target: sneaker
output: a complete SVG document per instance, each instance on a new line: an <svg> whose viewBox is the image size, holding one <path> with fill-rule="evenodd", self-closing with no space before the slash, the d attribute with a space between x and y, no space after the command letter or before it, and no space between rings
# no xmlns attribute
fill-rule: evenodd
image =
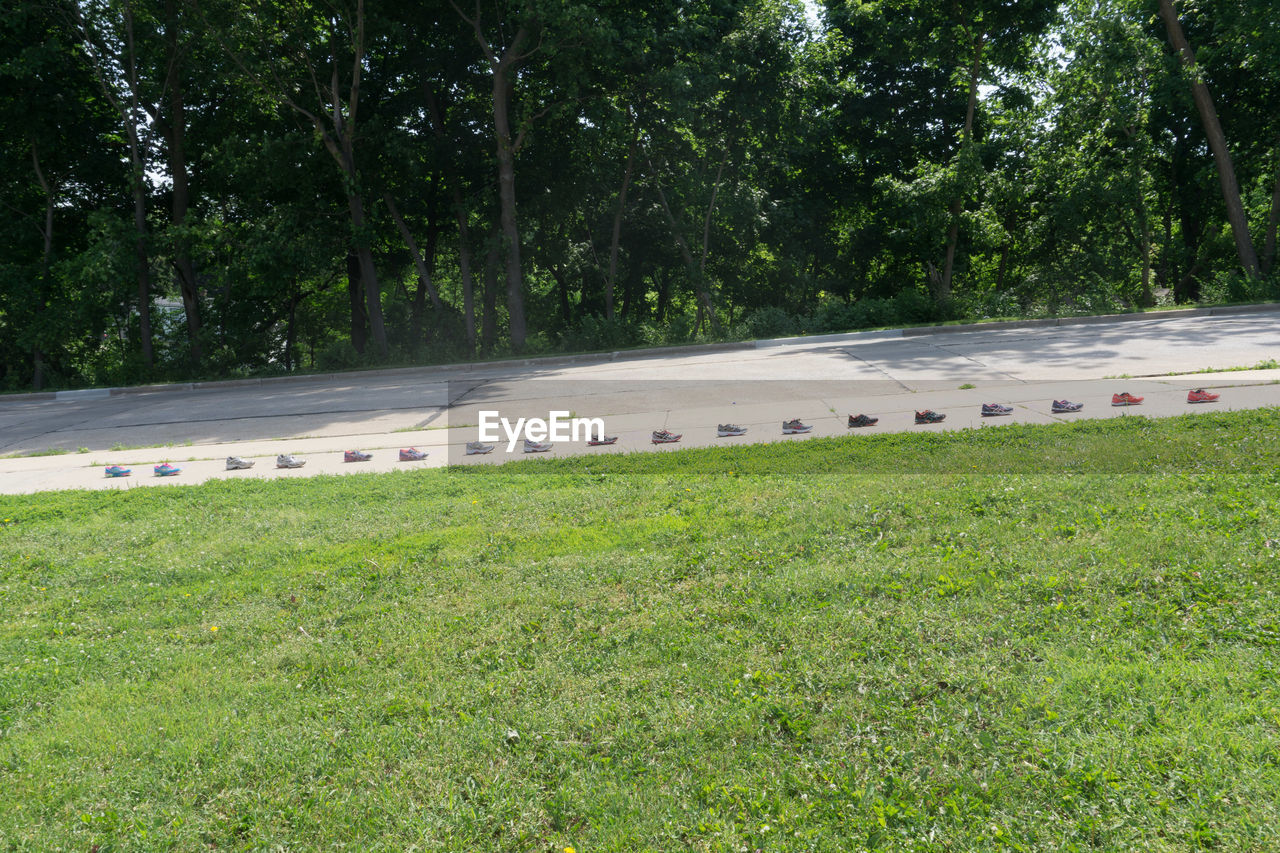
<svg viewBox="0 0 1280 853"><path fill-rule="evenodd" d="M1128 406L1141 404L1144 398L1142 397L1133 395L1127 392L1113 394L1111 406Z"/></svg>
<svg viewBox="0 0 1280 853"><path fill-rule="evenodd" d="M865 414L855 415L849 415L848 420L848 427L852 428L861 427L867 427L875 425L878 421L878 417L872 417Z"/></svg>
<svg viewBox="0 0 1280 853"><path fill-rule="evenodd" d="M1072 402L1065 400L1053 400L1051 407L1052 413L1071 413L1080 411L1083 407L1083 403Z"/></svg>
<svg viewBox="0 0 1280 853"><path fill-rule="evenodd" d="M399 461L421 461L427 458L428 453L412 447L408 448L403 448L399 450Z"/></svg>
<svg viewBox="0 0 1280 853"><path fill-rule="evenodd" d="M119 477L124 477L131 476L131 469L116 465L106 467L105 471L105 475L112 478Z"/></svg>
<svg viewBox="0 0 1280 853"><path fill-rule="evenodd" d="M155 476L163 477L176 475L181 472L181 468L170 464L166 462L153 467Z"/></svg>
<svg viewBox="0 0 1280 853"><path fill-rule="evenodd" d="M729 436L740 436L746 433L747 429L734 424L720 424L717 428L717 435L722 437Z"/></svg>
<svg viewBox="0 0 1280 853"><path fill-rule="evenodd" d="M252 468L255 463L253 460L247 460L238 456L229 456L226 460L226 470L239 470Z"/></svg>
<svg viewBox="0 0 1280 853"><path fill-rule="evenodd" d="M525 439L524 444L524 453L537 453L549 451L554 445L548 442L536 442Z"/></svg>
<svg viewBox="0 0 1280 853"><path fill-rule="evenodd" d="M618 440L618 436L613 436L602 435L588 438L587 443L588 446L602 446L615 444Z"/></svg>
<svg viewBox="0 0 1280 853"><path fill-rule="evenodd" d="M782 425L782 430L783 434L798 434L807 433L811 431L813 427L802 423L799 419L794 419L789 421L784 421Z"/></svg>
<svg viewBox="0 0 1280 853"><path fill-rule="evenodd" d="M1220 394L1207 391L1202 388L1193 390L1188 392L1187 403L1200 403L1215 402L1219 399Z"/></svg>
<svg viewBox="0 0 1280 853"><path fill-rule="evenodd" d="M466 455L488 454L494 450L494 445L489 444L485 444L479 441L472 441L465 443Z"/></svg>
<svg viewBox="0 0 1280 853"><path fill-rule="evenodd" d="M935 412L931 410L915 411L915 424L929 424L938 423L944 420L946 415Z"/></svg>
<svg viewBox="0 0 1280 853"><path fill-rule="evenodd" d="M656 444L675 443L681 440L683 434L675 434L664 429L652 432L652 443Z"/></svg>
<svg viewBox="0 0 1280 853"><path fill-rule="evenodd" d="M371 453L358 450L349 450L344 452L343 462L345 463L369 461L372 457Z"/></svg>
<svg viewBox="0 0 1280 853"><path fill-rule="evenodd" d="M276 465L277 468L302 468L305 464L305 460L301 460L290 454L282 454L277 456Z"/></svg>
<svg viewBox="0 0 1280 853"><path fill-rule="evenodd" d="M1010 415L1013 411L1013 407L997 403L987 403L982 405L981 409L981 413L983 417Z"/></svg>

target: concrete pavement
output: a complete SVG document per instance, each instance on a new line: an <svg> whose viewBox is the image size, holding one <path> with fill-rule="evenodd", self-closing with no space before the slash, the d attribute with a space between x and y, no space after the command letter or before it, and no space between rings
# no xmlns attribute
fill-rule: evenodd
<svg viewBox="0 0 1280 853"><path fill-rule="evenodd" d="M0 492L17 493L66 488L125 488L143 485L199 482L216 477L292 477L522 458L499 449L488 457L463 457L460 445L474 437L479 410L493 409L508 417L545 416L554 409L603 418L620 443L607 449L559 444L549 455L619 452L780 439L780 420L795 416L815 425L814 435L844 434L846 414L862 411L882 417L873 431L986 427L999 423L1120 416L1131 411L1109 407L1111 392L1126 389L1148 398L1134 413L1157 416L1188 411L1280 405L1280 369L1169 377L1162 374L1251 365L1280 357L1280 312L1242 315L1166 317L1126 322L994 329L981 326L940 335L905 336L881 333L788 340L742 349L623 354L571 363L517 362L408 369L251 384L217 383L205 387L112 395L92 392L47 399L0 400L0 469ZM1222 402L1201 407L1185 404L1186 389L1201 386L1222 389ZM982 419L977 407L991 399L1015 405L1011 418ZM917 428L910 414L925 407L948 413L945 424ZM654 449L647 436L658 427L685 433L682 443ZM1052 416L1048 401L1065 397L1087 404L1079 415ZM279 471L273 467L276 453L293 452L308 459L304 469ZM714 425L731 420L750 428L741 439L716 439ZM430 452L426 463L398 463L395 450L412 444ZM231 454L258 459L250 471L225 472L222 461ZM372 462L343 464L340 451L356 447L375 452ZM165 460L185 468L175 478L153 478L149 467ZM110 463L135 467L132 478L106 479L102 469ZM65 450L63 455L11 456Z"/></svg>

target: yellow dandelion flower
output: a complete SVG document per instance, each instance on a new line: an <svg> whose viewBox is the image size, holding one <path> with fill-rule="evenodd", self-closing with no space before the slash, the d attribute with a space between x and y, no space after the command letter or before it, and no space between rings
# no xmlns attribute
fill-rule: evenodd
<svg viewBox="0 0 1280 853"><path fill-rule="evenodd" d="M215 632L218 631L218 626L214 625L210 627L211 632Z"/></svg>

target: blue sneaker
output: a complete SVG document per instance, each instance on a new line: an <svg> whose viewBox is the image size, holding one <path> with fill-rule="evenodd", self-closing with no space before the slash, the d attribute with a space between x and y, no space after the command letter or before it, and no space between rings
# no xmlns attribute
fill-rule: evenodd
<svg viewBox="0 0 1280 853"><path fill-rule="evenodd" d="M104 470L107 477L126 477L131 475L131 469L116 465L111 465Z"/></svg>
<svg viewBox="0 0 1280 853"><path fill-rule="evenodd" d="M1010 415L1013 411L1013 407L1004 405L997 403L987 403L982 405L981 412L983 417Z"/></svg>
<svg viewBox="0 0 1280 853"><path fill-rule="evenodd" d="M161 477L178 475L181 471L181 468L166 462L160 465L154 466L154 474Z"/></svg>

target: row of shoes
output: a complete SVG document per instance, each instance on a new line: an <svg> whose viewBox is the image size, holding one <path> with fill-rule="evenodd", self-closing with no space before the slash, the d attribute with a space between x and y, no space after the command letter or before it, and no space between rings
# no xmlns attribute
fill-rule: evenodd
<svg viewBox="0 0 1280 853"><path fill-rule="evenodd" d="M985 417L1010 415L1014 410L1012 406L993 402L981 404L981 414ZM1199 388L1188 392L1187 403L1209 403L1218 401L1221 395ZM1126 392L1113 393L1111 405L1116 407L1140 405L1145 398ZM1055 414L1080 412L1083 407L1082 403L1056 399L1051 402L1051 412ZM947 415L927 409L915 412L915 424L934 424L944 421ZM801 434L809 432L814 428L798 419L782 422L782 434ZM874 426L880 418L864 414L850 415L847 422L850 429ZM663 429L652 432L652 444L678 443L683 435ZM748 428L730 423L717 425L717 434L720 438L745 435ZM276 467L284 469L302 468L306 462L290 454L279 454L276 460ZM427 457L427 452L412 447L399 449L398 461L421 461ZM495 450L494 445L472 440L466 444L466 455L488 454ZM240 470L252 468L255 461L231 455L226 461L226 470ZM548 442L537 442L526 439L523 444L524 453L548 452L554 445ZM181 472L181 468L166 462L153 467L154 475L160 477L175 476ZM373 454L360 450L344 451L345 463L370 461ZM113 464L105 469L106 477L131 477L132 469ZM586 441L589 446L615 445L619 437L600 435Z"/></svg>
<svg viewBox="0 0 1280 853"><path fill-rule="evenodd" d="M161 477L174 476L180 473L182 469L167 462L157 465L153 467L154 476ZM112 465L105 468L105 475L109 478L127 477L132 475L132 469L117 465Z"/></svg>
<svg viewBox="0 0 1280 853"><path fill-rule="evenodd" d="M276 467L283 469L294 469L303 467L307 462L291 454L279 454L276 459ZM226 470L245 470L254 467L256 461L235 455L227 457L225 464ZM421 461L427 457L427 452L412 447L399 449L398 457L400 461ZM372 460L372 454L364 451L356 450L344 451L344 462L358 462ZM155 476L174 476L180 473L182 469L167 462L153 467ZM106 476L112 478L132 476L132 469L113 464L105 469Z"/></svg>
<svg viewBox="0 0 1280 853"><path fill-rule="evenodd" d="M1203 388L1199 388L1188 391L1187 403L1192 404L1217 402L1220 398L1220 394L1209 391ZM1111 406L1128 406L1141 404L1145 398L1127 392L1113 394Z"/></svg>

